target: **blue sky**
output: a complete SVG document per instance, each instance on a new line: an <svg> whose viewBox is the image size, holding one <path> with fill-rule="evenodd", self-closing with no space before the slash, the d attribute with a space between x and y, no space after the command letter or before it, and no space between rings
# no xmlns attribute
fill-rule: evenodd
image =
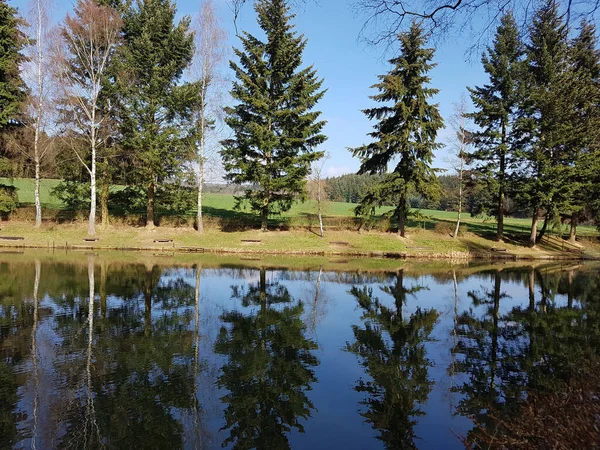
<svg viewBox="0 0 600 450"><path fill-rule="evenodd" d="M346 149L369 142L367 134L373 125L360 110L374 105L368 97L375 92L369 87L377 81L377 75L389 70L388 58L392 56L395 49L391 49L384 55L384 48L369 46L358 39L364 18L356 16L352 8L353 0L325 0L318 2L307 0L305 4L294 9L296 30L309 38L304 57L305 65L313 64L325 81L324 85L328 90L318 107L327 123L324 132L329 138L322 148L331 155L325 166L326 175L331 176L357 171L360 162ZM453 105L466 90L466 86L482 85L487 80L479 61L479 55L471 55L472 62L467 62L469 39L452 40L436 45L435 61L439 65L431 72L432 86L441 90L435 99L445 120L452 114ZM233 24L233 17L226 0L214 0L229 38L229 47L240 45ZM245 5L238 20L238 29L260 36L253 8L250 3ZM179 16L197 14L201 1L177 0ZM52 17L53 22L60 21L72 7L73 1L55 1ZM444 168L448 167L446 150L441 149L436 152L435 166ZM23 0L8 1L26 13L28 1ZM447 128L439 134L439 141L444 144L452 133Z"/></svg>

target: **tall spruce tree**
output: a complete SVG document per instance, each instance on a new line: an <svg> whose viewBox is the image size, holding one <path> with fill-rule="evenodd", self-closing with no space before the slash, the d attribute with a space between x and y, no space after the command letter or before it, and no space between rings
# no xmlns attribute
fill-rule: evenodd
<svg viewBox="0 0 600 450"><path fill-rule="evenodd" d="M147 208L146 227L154 227L156 191L162 181L174 175L190 155L189 132L188 121L192 106L197 102L198 86L192 83L182 83L182 75L192 59L194 49L193 34L189 31L190 19L187 15L175 24L176 8L172 0L138 0L135 7L130 7L123 15L123 33L124 43L120 48L117 56L118 72L115 91L119 101L119 119L122 129L123 147L134 155L136 171L136 183L147 192Z"/></svg>
<svg viewBox="0 0 600 450"><path fill-rule="evenodd" d="M437 104L433 104L427 101L439 91L428 86L430 79L426 74L436 65L431 62L435 49L424 47L426 40L422 28L414 21L409 31L399 35L401 53L399 57L391 59L390 63L394 66L388 74L378 76L380 81L372 87L380 92L370 98L386 105L369 109L363 111L369 119L378 121L370 135L375 142L350 150L362 160L359 174L369 173L376 174L386 173L391 163L396 165L362 200L356 211L360 214L391 201L396 201L395 215L398 219L398 233L404 237L408 209L407 196L410 187L420 194L431 195L437 185L435 171L431 166L435 149L441 145L436 143L437 131L443 127L443 120L439 113Z"/></svg>
<svg viewBox="0 0 600 450"><path fill-rule="evenodd" d="M476 149L470 156L475 164L474 168L480 178L486 182L495 198L497 222L497 241L503 241L505 193L507 189L508 173L514 163L514 154L518 141L513 129L521 99L520 80L523 68L524 47L520 40L517 26L512 13L507 13L502 18L492 45L482 56L482 64L489 77L489 82L481 87L469 88L476 111L469 115L480 129L472 134L473 143Z"/></svg>
<svg viewBox="0 0 600 450"><path fill-rule="evenodd" d="M570 93L568 70L567 28L558 10L558 6L555 0L549 0L537 11L530 29L530 42L526 47L528 75L526 86L527 95L522 104L517 126L523 145L522 159L517 180L519 186L516 197L523 207L529 208L532 212L532 221L530 243L533 247L543 236L549 221L557 217L561 191L569 182L571 173L567 166L572 159L572 146L566 145L572 134L572 99ZM536 230L541 214L545 215L544 225L539 236Z"/></svg>
<svg viewBox="0 0 600 450"><path fill-rule="evenodd" d="M4 0L0 0L0 131L13 121L17 120L19 115L23 112L25 95L26 95L25 86L19 71L19 65L24 58L21 52L24 46L25 38L19 28L20 19L18 18L16 9L12 7Z"/></svg>
<svg viewBox="0 0 600 450"><path fill-rule="evenodd" d="M575 163L571 165L572 176L564 188L568 194L562 206L564 214L570 216L570 227L569 240L575 243L578 223L585 219L590 213L596 199L600 197L600 190L596 187L600 178L600 112L598 107L600 103L600 55L595 26L583 20L578 36L573 39L570 46L570 56L571 80L569 87L573 102L573 130L570 143L573 147Z"/></svg>
<svg viewBox="0 0 600 450"><path fill-rule="evenodd" d="M236 208L247 202L253 210L261 213L262 230L266 232L268 216L289 210L295 199L304 195L306 180L312 162L322 157L324 153L314 150L327 139L321 132L326 122L318 120L321 113L313 109L325 93L321 88L323 81L317 78L316 70L311 66L301 69L303 52L307 42L303 35L297 35L291 22L294 17L286 0L258 0L255 5L259 25L266 35L266 42L247 33L242 33L241 39L243 50L234 50L240 64L232 61L230 65L236 76L231 95L238 102L235 106L226 108L226 122L233 132L233 137L222 142L223 146L221 153L228 180L236 184L253 185L255 189L248 187L244 196L236 198Z"/></svg>

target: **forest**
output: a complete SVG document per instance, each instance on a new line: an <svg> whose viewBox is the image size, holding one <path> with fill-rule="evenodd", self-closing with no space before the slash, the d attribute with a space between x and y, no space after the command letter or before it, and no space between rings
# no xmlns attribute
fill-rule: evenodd
<svg viewBox="0 0 600 450"><path fill-rule="evenodd" d="M456 211L456 237L463 212L496 218L496 240L505 239L504 216L531 218L528 242L534 247L555 224L570 224L569 240L576 242L578 225L593 223L600 228L600 61L597 31L590 14L575 18L570 9L555 0L543 0L523 27L511 9L503 10L490 44L484 47L480 61L488 78L481 86L466 86L470 98L455 104L453 116L444 120L434 99L440 90L431 85L430 73L437 63L430 17L410 13L389 40L392 53L387 72L378 76L363 112L373 124L372 132L348 151L361 162L358 173L326 179L322 169L327 157L323 146L327 139L319 103L327 94L317 68L303 57L309 38L294 26L296 5L285 0L258 0L250 2L262 34L255 36L240 29L231 62L226 56L227 37L212 0L202 0L197 17L178 16L175 0L80 0L57 24L50 20L47 0L35 0L26 16L4 0L0 7L0 178L0 214L7 218L20 207L19 192L7 179L32 178L35 186L33 227L40 227L44 216L39 184L44 178L61 180L52 192L69 208L88 211L88 235L95 235L98 223L108 227L111 214L143 211L145 226L153 229L162 213L194 211L196 231L203 233L203 195L212 189L206 178L217 171L235 198L235 208L260 216L261 230L268 230L268 219L289 211L294 204L310 198L319 203L326 200L356 203L355 216L366 219L381 213L380 206L390 207L390 230L404 237L409 217L420 208ZM434 167L434 155L444 146L452 156L451 171ZM444 127L452 129L452 142L442 142L439 135ZM233 1L232 10L236 18L243 1ZM216 132L223 123L227 130L225 139ZM221 91L227 91L231 100L225 101ZM230 82L223 75L228 69Z"/></svg>

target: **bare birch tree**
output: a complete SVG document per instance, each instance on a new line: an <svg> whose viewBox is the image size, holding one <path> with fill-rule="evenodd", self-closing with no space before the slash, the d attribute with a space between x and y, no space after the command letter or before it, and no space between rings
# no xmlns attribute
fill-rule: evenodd
<svg viewBox="0 0 600 450"><path fill-rule="evenodd" d="M197 180L198 195L197 200L197 231L202 234L203 230L202 208L203 184L205 183L208 158L207 153L208 134L214 127L221 110L221 97L224 78L221 72L222 65L225 60L226 34L217 15L213 0L202 0L200 10L195 22L195 54L190 70L191 77L199 84L199 101L195 113L196 126L198 139L196 143L197 147L197 163L198 167Z"/></svg>
<svg viewBox="0 0 600 450"><path fill-rule="evenodd" d="M449 120L450 126L453 132L449 145L450 154L450 163L455 171L458 178L458 207L456 225L453 238L458 236L461 219L463 204L464 178L465 168L467 164L467 152L469 144L469 135L466 129L467 123L468 103L466 97L463 92L458 102L453 104L454 111Z"/></svg>
<svg viewBox="0 0 600 450"><path fill-rule="evenodd" d="M119 43L122 24L119 14L111 7L98 4L95 0L78 0L74 10L74 16L67 15L65 22L61 27L61 34L64 44L57 58L58 75L63 89L62 100L67 119L73 123L79 132L89 142L90 156L88 161L74 145L73 151L90 176L90 208L88 234L95 235L96 210L96 166L98 149L104 142L100 130L110 110L110 105L106 108L101 108L100 95L110 60Z"/></svg>
<svg viewBox="0 0 600 450"><path fill-rule="evenodd" d="M23 77L28 89L27 110L28 124L33 130L34 137L33 142L33 155L28 151L24 152L33 160L35 171L34 196L35 207L35 226L39 227L42 222L42 215L40 195L41 163L50 148L52 143L49 137L48 129L51 123L51 112L50 108L52 100L53 86L50 68L50 53L55 40L50 25L49 15L51 7L50 0L32 0L29 4L28 22L29 26L27 31L28 41L28 47L26 53L27 60L21 67Z"/></svg>
<svg viewBox="0 0 600 450"><path fill-rule="evenodd" d="M320 236L322 239L324 236L324 232L322 215L323 213L325 198L325 181L323 178L323 170L325 162L329 159L329 155L325 154L322 158L314 163L311 168L311 173L309 177L308 190L309 197L316 202L317 208L317 214L319 222Z"/></svg>

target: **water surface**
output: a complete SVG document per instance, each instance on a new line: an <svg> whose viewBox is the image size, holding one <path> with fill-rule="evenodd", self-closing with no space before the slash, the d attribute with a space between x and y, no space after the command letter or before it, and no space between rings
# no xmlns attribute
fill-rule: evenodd
<svg viewBox="0 0 600 450"><path fill-rule="evenodd" d="M330 449L464 448L458 437L474 436L476 423L493 431L499 414L514 415L529 392L544 390L569 377L574 368L595 355L599 347L600 279L598 267L573 264L459 266L393 262L384 270L357 270L357 262L307 261L301 268L287 269L280 262L198 258L184 260L148 256L83 255L63 257L40 254L0 255L0 448L191 448Z"/></svg>

